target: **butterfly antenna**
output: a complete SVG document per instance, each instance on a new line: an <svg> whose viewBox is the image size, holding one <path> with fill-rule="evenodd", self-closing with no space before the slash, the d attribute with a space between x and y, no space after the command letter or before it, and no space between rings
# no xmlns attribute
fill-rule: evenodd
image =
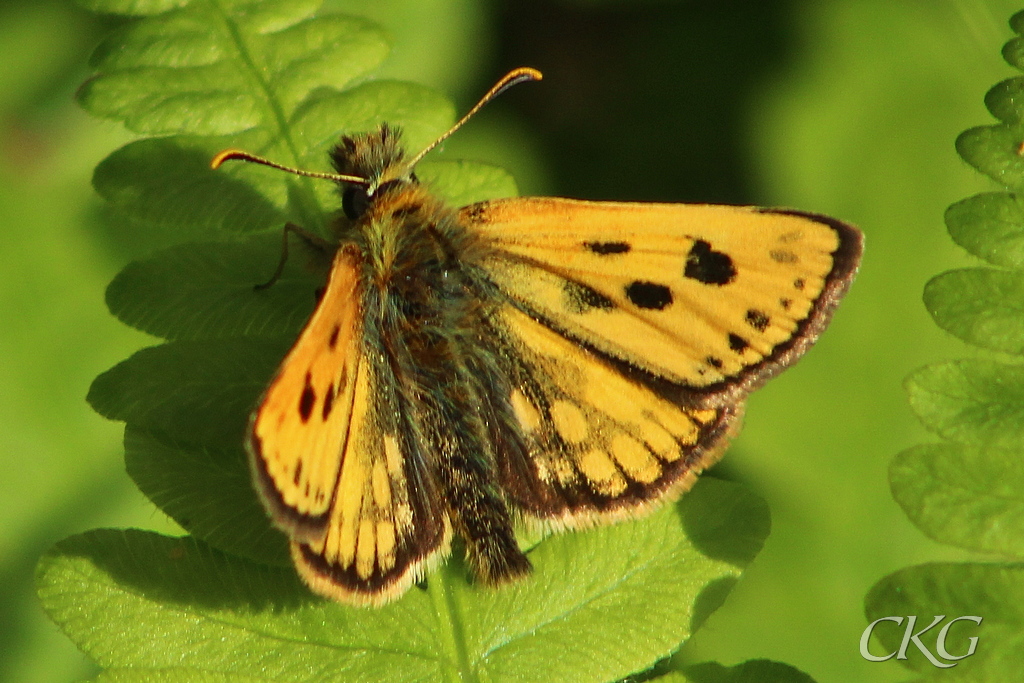
<svg viewBox="0 0 1024 683"><path fill-rule="evenodd" d="M301 176L330 180L360 185L369 185L369 180L362 177L339 174L307 171L281 165L264 158L236 149L226 149L215 155L211 162L211 168L215 170L228 160L242 160L267 166Z"/></svg>
<svg viewBox="0 0 1024 683"><path fill-rule="evenodd" d="M410 169L415 167L418 162L428 153L449 137L472 117L485 105L509 88L520 83L531 81L540 81L543 77L541 72L535 69L527 67L521 67L511 71L501 79L457 122L448 130L414 157L408 165Z"/></svg>

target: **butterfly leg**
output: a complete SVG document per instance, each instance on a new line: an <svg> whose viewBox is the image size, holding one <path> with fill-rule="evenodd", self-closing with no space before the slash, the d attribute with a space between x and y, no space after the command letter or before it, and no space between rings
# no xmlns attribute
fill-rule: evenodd
<svg viewBox="0 0 1024 683"><path fill-rule="evenodd" d="M289 233L294 233L310 248L325 254L330 254L335 251L336 246L323 238L291 222L286 222L283 231L281 257L275 271L268 281L254 286L254 290L261 291L267 289L277 282L281 276L288 258L288 239Z"/></svg>

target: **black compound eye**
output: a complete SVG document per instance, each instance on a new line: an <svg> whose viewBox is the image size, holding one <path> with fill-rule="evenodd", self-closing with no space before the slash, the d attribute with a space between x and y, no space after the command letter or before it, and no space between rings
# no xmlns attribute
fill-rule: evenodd
<svg viewBox="0 0 1024 683"><path fill-rule="evenodd" d="M365 187L359 186L349 186L344 189L342 196L342 206L344 214L351 220L355 220L361 217L369 207L370 201Z"/></svg>

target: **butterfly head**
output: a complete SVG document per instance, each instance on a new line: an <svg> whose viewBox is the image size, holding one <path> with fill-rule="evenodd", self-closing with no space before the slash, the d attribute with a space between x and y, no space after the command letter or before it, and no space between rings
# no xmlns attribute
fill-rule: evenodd
<svg viewBox="0 0 1024 683"><path fill-rule="evenodd" d="M363 215L376 195L417 181L411 165L407 161L401 142L401 130L384 123L374 132L343 137L330 154L332 164L340 178L365 178L365 184L339 180L343 211L349 219L356 219Z"/></svg>

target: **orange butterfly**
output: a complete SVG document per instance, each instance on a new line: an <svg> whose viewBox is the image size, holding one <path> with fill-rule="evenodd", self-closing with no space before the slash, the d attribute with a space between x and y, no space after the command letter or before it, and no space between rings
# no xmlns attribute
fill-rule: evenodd
<svg viewBox="0 0 1024 683"><path fill-rule="evenodd" d="M517 544L512 522L519 518L568 529L634 516L690 487L699 473L717 460L737 427L745 395L798 358L816 341L855 274L863 245L859 230L829 217L787 210L705 205L608 203L549 198L502 199L451 209L434 197L412 173L417 162L498 93L518 82L541 79L539 71L523 68L510 72L456 125L426 150L407 160L398 130L383 124L377 131L344 137L330 155L336 174L300 172L234 149L215 157L213 168L230 159L247 160L338 183L342 208L334 224L338 240L330 274L318 306L254 412L248 446L256 486L275 524L288 534L297 571L315 592L345 602L377 605L394 599L448 554L453 531L463 538L472 572L484 583L497 584L527 575L531 564ZM323 242L294 225L288 227L314 245Z"/></svg>

